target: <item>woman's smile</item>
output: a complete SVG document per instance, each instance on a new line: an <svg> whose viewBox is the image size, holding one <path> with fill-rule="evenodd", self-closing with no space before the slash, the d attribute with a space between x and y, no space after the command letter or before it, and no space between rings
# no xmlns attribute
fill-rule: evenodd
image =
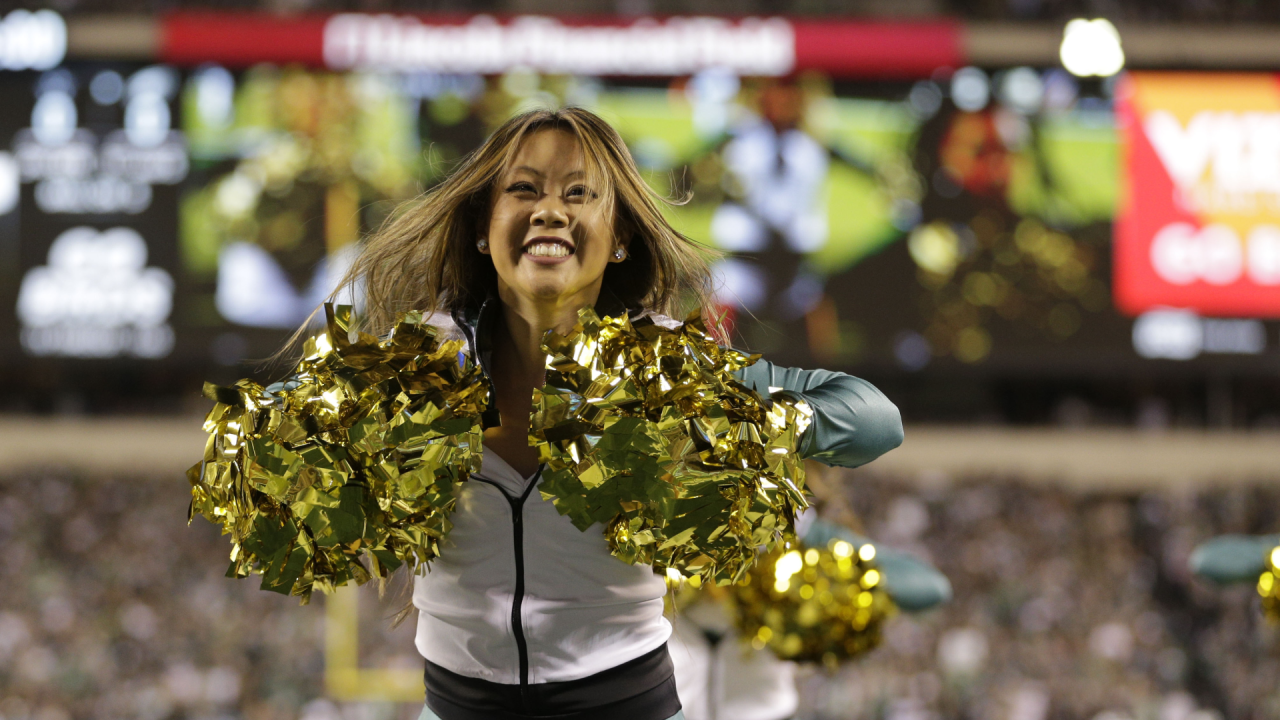
<svg viewBox="0 0 1280 720"><path fill-rule="evenodd" d="M542 235L529 240L522 246L522 254L534 263L546 265L558 264L566 261L575 254L576 247L572 240L564 238Z"/></svg>

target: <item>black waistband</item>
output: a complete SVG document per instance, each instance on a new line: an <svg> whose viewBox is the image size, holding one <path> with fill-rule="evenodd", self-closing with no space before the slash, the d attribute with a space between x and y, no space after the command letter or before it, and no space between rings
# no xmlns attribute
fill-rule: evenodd
<svg viewBox="0 0 1280 720"><path fill-rule="evenodd" d="M626 718L630 720L666 720L682 709L676 692L672 662L665 644L653 651L623 664L579 680L521 685L500 684L459 675L427 661L424 673L427 705L443 720L524 720L528 718L540 718L560 720L594 720L606 718Z"/></svg>

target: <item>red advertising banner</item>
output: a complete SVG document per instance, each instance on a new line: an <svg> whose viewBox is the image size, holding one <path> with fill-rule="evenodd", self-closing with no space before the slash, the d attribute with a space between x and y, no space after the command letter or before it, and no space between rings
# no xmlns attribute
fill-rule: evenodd
<svg viewBox="0 0 1280 720"><path fill-rule="evenodd" d="M613 76L682 76L717 67L742 75L773 76L814 69L839 78L907 79L928 76L938 69L965 65L957 23L819 22L776 17L731 18L702 16L628 19L533 16L429 16L349 13L332 15L280 16L256 13L178 12L166 15L162 20L161 61L184 66L210 62L238 68L262 62L295 63L338 70L373 69L394 71L495 74L520 66L544 73Z"/></svg>
<svg viewBox="0 0 1280 720"><path fill-rule="evenodd" d="M1280 79L1269 74L1132 73L1122 78L1117 95L1117 118L1122 146L1122 198L1114 235L1114 299L1119 310L1133 316L1158 307L1185 308L1207 316L1280 318Z"/></svg>
<svg viewBox="0 0 1280 720"><path fill-rule="evenodd" d="M160 61L169 64L193 66L205 63L215 63L234 68L246 67L259 63L295 63L314 66L323 66L323 37L327 16L319 15L285 16L246 12L170 12L161 21Z"/></svg>

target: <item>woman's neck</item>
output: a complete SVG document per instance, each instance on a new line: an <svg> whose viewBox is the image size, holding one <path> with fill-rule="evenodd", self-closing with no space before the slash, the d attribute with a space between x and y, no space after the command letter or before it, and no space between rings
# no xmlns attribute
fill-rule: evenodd
<svg viewBox="0 0 1280 720"><path fill-rule="evenodd" d="M535 372L540 374L544 366L545 356L541 348L543 337L548 329L563 334L568 333L577 322L579 309L594 304L599 292L597 288L589 299L584 294L558 302L509 302L504 297L502 307L505 330L523 375L531 375Z"/></svg>

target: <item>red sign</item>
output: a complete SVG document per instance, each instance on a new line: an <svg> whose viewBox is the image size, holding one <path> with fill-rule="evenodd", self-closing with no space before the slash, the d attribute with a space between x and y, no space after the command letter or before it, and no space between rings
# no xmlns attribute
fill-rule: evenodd
<svg viewBox="0 0 1280 720"><path fill-rule="evenodd" d="M733 18L694 16L637 19L597 18L384 15L360 14L281 16L253 13L178 12L164 16L160 59L172 64L189 65L212 62L238 68L262 62L306 64L338 70L371 69L395 71L496 74L519 66L546 73L616 76L682 76L717 67L742 75L775 76L813 69L840 78L926 78L937 69L965 65L958 25L952 23L820 22L774 17Z"/></svg>
<svg viewBox="0 0 1280 720"><path fill-rule="evenodd" d="M1184 308L1209 316L1280 317L1280 79L1268 74L1131 73L1121 81L1117 96L1117 117L1122 145L1122 205L1115 224L1114 259L1114 295L1117 308L1133 316L1158 307Z"/></svg>

